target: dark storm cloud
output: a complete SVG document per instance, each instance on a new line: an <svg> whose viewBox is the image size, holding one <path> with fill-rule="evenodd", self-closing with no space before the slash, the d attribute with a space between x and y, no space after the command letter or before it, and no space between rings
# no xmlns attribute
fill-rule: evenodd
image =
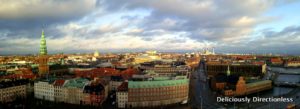
<svg viewBox="0 0 300 109"><path fill-rule="evenodd" d="M54 37L59 37L56 30L49 28L57 25L61 25L66 24L72 20L76 20L93 11L96 7L97 0L46 0L48 1L42 0L0 0L0 30L7 30L13 32L7 36L12 37L26 37L35 38L36 34L31 33L40 33L42 28L47 29L53 32L55 31L57 33L52 35Z"/></svg>
<svg viewBox="0 0 300 109"><path fill-rule="evenodd" d="M287 37L291 38L300 37L300 26L291 26L287 27L282 30L278 32L274 31L271 29L266 29L262 31L263 35L266 37L270 38L283 37Z"/></svg>

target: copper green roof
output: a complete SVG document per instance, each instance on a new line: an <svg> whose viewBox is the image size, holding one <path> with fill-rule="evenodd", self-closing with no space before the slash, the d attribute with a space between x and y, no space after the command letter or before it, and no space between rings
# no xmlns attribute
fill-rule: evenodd
<svg viewBox="0 0 300 109"><path fill-rule="evenodd" d="M169 77L154 77L153 80L157 81L168 80L171 78Z"/></svg>
<svg viewBox="0 0 300 109"><path fill-rule="evenodd" d="M173 86L187 84L189 83L189 80L187 79L179 79L177 80L170 80L154 81L129 81L128 84L128 88L156 88L160 87Z"/></svg>
<svg viewBox="0 0 300 109"><path fill-rule="evenodd" d="M44 35L44 31L42 31L41 39L40 44L40 55L47 55L47 51L46 40Z"/></svg>
<svg viewBox="0 0 300 109"><path fill-rule="evenodd" d="M253 87L264 84L272 84L272 81L270 80L265 80L263 81L255 82L246 84L247 87Z"/></svg>
<svg viewBox="0 0 300 109"><path fill-rule="evenodd" d="M38 66L38 64L31 64L32 69L33 68L37 68Z"/></svg>
<svg viewBox="0 0 300 109"><path fill-rule="evenodd" d="M90 81L88 79L82 78L73 78L75 79L71 79L66 82L64 86L65 87L71 87L78 88L82 88Z"/></svg>

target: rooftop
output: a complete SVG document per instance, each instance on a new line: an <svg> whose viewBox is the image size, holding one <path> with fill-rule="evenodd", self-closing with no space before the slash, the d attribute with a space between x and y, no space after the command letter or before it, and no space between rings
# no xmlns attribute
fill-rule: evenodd
<svg viewBox="0 0 300 109"><path fill-rule="evenodd" d="M187 79L176 79L174 80L165 80L149 81L129 81L128 84L128 88L155 88L169 86L174 86L184 84L188 84L189 80Z"/></svg>
<svg viewBox="0 0 300 109"><path fill-rule="evenodd" d="M11 87L15 86L24 85L30 82L28 81L30 80L23 79L19 79L21 80L6 81L1 81L0 84L0 89L5 88Z"/></svg>
<svg viewBox="0 0 300 109"><path fill-rule="evenodd" d="M259 85L268 83L272 83L272 81L270 80L263 80L265 81L260 81L246 84L247 87L254 87Z"/></svg>
<svg viewBox="0 0 300 109"><path fill-rule="evenodd" d="M128 82L123 82L118 88L117 90L120 91L128 91Z"/></svg>
<svg viewBox="0 0 300 109"><path fill-rule="evenodd" d="M63 86L63 85L65 82L65 80L61 79L59 79L55 81L53 85L56 86Z"/></svg>
<svg viewBox="0 0 300 109"><path fill-rule="evenodd" d="M73 79L67 80L64 86L65 87L71 87L78 88L82 88L90 81L88 79L82 78L77 78Z"/></svg>

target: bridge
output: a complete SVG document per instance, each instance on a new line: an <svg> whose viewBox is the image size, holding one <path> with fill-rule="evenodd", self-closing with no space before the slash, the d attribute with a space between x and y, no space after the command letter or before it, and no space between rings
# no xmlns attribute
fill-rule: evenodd
<svg viewBox="0 0 300 109"><path fill-rule="evenodd" d="M275 81L274 84L278 86L285 86L296 87L300 87L300 83L298 82L289 82L279 81Z"/></svg>

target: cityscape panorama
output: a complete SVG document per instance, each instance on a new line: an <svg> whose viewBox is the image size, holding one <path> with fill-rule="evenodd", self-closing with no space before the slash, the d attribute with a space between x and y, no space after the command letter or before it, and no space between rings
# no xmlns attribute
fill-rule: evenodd
<svg viewBox="0 0 300 109"><path fill-rule="evenodd" d="M0 0L0 109L300 109L300 16L297 11L300 10L300 0L294 0Z"/></svg>

